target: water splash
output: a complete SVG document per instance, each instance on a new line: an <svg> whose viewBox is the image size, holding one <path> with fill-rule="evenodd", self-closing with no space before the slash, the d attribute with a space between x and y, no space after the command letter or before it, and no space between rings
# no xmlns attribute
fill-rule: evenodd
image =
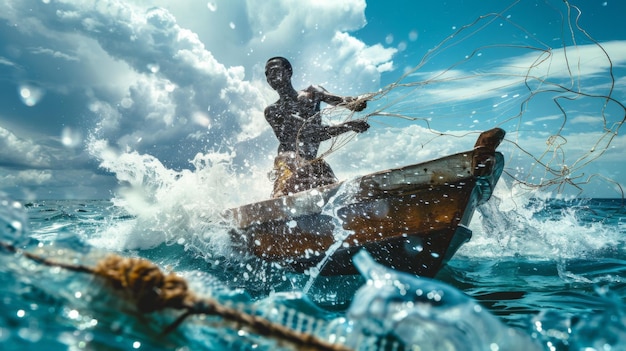
<svg viewBox="0 0 626 351"><path fill-rule="evenodd" d="M66 147L71 148L75 148L81 145L83 140L80 131L74 128L66 127L62 128L61 135L61 143Z"/></svg>
<svg viewBox="0 0 626 351"><path fill-rule="evenodd" d="M359 270L368 280L367 284L357 292L347 315L353 324L354 334L375 335L379 338L397 339L409 348L413 346L426 350L540 350L539 346L528 336L515 329L504 324L475 301L458 290L441 282L394 271L375 262L364 250L354 256L354 262ZM346 344L351 345L354 341L349 339Z"/></svg>
<svg viewBox="0 0 626 351"><path fill-rule="evenodd" d="M323 259L314 267L308 270L310 277L302 291L306 294L309 292L319 274L332 255L340 248L348 237L355 232L343 229L343 222L337 211L344 207L346 203L351 203L354 196L360 188L359 181L349 181L342 184L337 191L322 207L322 215L328 216L332 219L334 243L323 253Z"/></svg>
<svg viewBox="0 0 626 351"><path fill-rule="evenodd" d="M27 231L27 215L21 203L11 199L0 191L0 240L18 246L26 240L25 234Z"/></svg>
<svg viewBox="0 0 626 351"><path fill-rule="evenodd" d="M21 100L26 106L32 107L38 104L41 100L45 94L45 90L41 88L31 84L21 84L18 88L18 93Z"/></svg>
<svg viewBox="0 0 626 351"><path fill-rule="evenodd" d="M103 140L90 140L89 145L90 153L101 160L101 167L115 174L121 186L112 201L117 206L128 212L132 218L126 221L117 221L108 226L103 226L102 230L89 240L95 246L114 250L133 249L149 249L165 243L167 245L181 245L198 253L209 257L213 254L225 256L231 255L228 232L230 225L223 217L221 211L238 205L253 198L259 198L269 193L269 183L266 178L257 176L239 177L233 169L232 164L235 154L217 152L204 154L199 152L190 162L190 168L178 171L167 168L155 157L133 151L117 152ZM267 182L265 187L254 182ZM246 192L238 191L247 188Z"/></svg>
<svg viewBox="0 0 626 351"><path fill-rule="evenodd" d="M506 181L501 179L491 199L479 208L470 226L474 234L473 239L459 250L458 255L476 258L510 257L519 256L537 259L567 259L585 257L623 246L624 238L622 234L614 230L614 226L605 224L602 220L594 221L583 221L586 209L580 200L572 201L548 199L545 194L538 190L532 192L522 191L515 187L508 189ZM555 207L551 202L562 201L563 205L560 210L551 212L546 209Z"/></svg>

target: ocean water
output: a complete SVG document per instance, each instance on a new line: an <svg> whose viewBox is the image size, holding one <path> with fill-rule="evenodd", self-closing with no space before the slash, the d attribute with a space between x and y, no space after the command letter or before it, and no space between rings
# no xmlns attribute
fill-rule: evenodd
<svg viewBox="0 0 626 351"><path fill-rule="evenodd" d="M626 248L626 210L622 199L557 200L518 195L501 186L492 199L477 212L471 224L474 235L433 281L379 267L365 254L356 258L362 276L327 278L290 273L279 267L257 271L251 262L236 257L226 240L227 226L212 215L213 209L184 208L184 200L155 201L149 211L140 212L130 204L132 197L93 201L64 200L21 202L5 197L0 200L0 239L25 251L0 250L0 340L3 350L243 350L305 349L302 345L291 343L271 332L256 332L245 325L209 315L190 316L171 332L163 332L181 313L173 309L144 314L98 277L36 262L24 256L24 251L74 265L94 266L111 251L125 257L145 257L167 271L172 271L186 279L197 296L215 299L220 304L292 330L309 333L329 344L357 350L626 350Z"/></svg>

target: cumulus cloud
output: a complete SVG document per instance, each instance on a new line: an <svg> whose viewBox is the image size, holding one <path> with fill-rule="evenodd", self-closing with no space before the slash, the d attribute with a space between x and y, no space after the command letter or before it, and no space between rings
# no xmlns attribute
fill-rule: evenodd
<svg viewBox="0 0 626 351"><path fill-rule="evenodd" d="M262 110L267 103L263 94L255 85L245 79L245 68L238 66L227 66L219 62L193 32L178 25L176 18L169 12L160 8L151 8L146 11L122 2L110 1L108 6L93 6L69 1L53 13L43 5L38 6L49 15L42 18L45 24L60 31L78 31L86 37L95 39L108 54L127 63L136 71L143 74L130 86L120 102L106 102L121 105L121 114L132 116L135 120L125 119L126 123L117 130L110 130L102 137L114 139L121 146L132 146L142 150L140 142L151 146L157 141L169 144L180 144L183 140L198 139L197 116L206 116L207 139L239 141L255 137L268 128L263 124ZM252 2L247 5L249 27L264 38L264 48L300 42L301 34L319 44L326 35L333 46L323 52L317 52L313 58L303 57L310 62L315 62L310 69L317 71L316 79L325 79L319 75L319 66L329 79L338 75L338 70L352 79L348 79L350 89L359 85L353 82L367 82L370 89L379 74L377 67L390 59L393 51L378 46L370 47L344 33L337 32L336 26L328 26L308 19L308 11L319 13L321 18L330 23L342 23L338 29L355 29L364 24L364 1L352 1L341 4L334 2L311 2L309 7L289 2ZM281 13L281 7L286 15L277 22L256 20L259 13L274 11ZM302 45L313 51L319 47L305 40ZM257 35L250 37L250 47L258 46ZM314 75L305 68L299 75L305 77ZM102 119L101 124L113 127L116 123ZM157 156L166 158L171 155L157 152Z"/></svg>
<svg viewBox="0 0 626 351"><path fill-rule="evenodd" d="M364 0L325 1L304 1L274 0L261 2L252 0L236 2L228 1L194 2L177 3L174 7L168 0L149 1L149 4L165 8L176 16L177 22L183 27L191 29L220 62L246 67L246 78L263 80L263 67L267 58L280 55L290 58L294 67L294 85L302 87L314 83L318 84L329 83L327 88L335 90L335 86L343 91L362 92L378 89L379 73L375 70L369 70L370 65L378 67L378 71L389 69L392 57L397 50L379 45L368 46L348 33L366 26L365 12L366 4ZM363 69L368 69L369 73L365 78ZM139 2L148 5L147 1Z"/></svg>
<svg viewBox="0 0 626 351"><path fill-rule="evenodd" d="M368 46L348 33L348 31L360 29L366 24L364 13L366 4L364 0L333 1L313 1L297 2L282 0L275 0L266 2L247 1L251 10L248 14L253 35L249 45L253 50L262 52L267 57L282 55L292 59L295 68L294 81L296 85L305 86L313 82L324 85L328 88L341 93L350 94L367 92L379 88L380 72L388 68L391 60L397 49L385 48L380 45ZM292 44L285 46L285 41Z"/></svg>
<svg viewBox="0 0 626 351"><path fill-rule="evenodd" d="M35 144L33 141L19 138L14 134L6 129L0 127L0 166L5 167L27 167L38 168L49 167L51 162L50 156L45 153L42 146Z"/></svg>
<svg viewBox="0 0 626 351"><path fill-rule="evenodd" d="M43 184L48 181L52 178L52 174L48 171L36 170L25 170L12 173L10 173L3 176L2 177L3 184L8 187L15 186L13 187L21 186L29 184L34 184L39 185Z"/></svg>

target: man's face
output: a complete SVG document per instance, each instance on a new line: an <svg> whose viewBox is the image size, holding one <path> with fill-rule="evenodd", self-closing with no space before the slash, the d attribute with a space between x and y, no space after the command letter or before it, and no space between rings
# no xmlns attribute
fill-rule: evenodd
<svg viewBox="0 0 626 351"><path fill-rule="evenodd" d="M290 83L290 73L289 71L280 60L271 60L266 66L266 71L265 71L268 84L275 90Z"/></svg>

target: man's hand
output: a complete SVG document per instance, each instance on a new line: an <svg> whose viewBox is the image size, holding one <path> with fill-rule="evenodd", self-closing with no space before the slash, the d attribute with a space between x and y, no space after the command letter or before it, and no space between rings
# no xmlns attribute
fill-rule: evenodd
<svg viewBox="0 0 626 351"><path fill-rule="evenodd" d="M353 111L357 111L358 112L364 110L367 106L367 100L364 98L347 97L343 100L345 100L345 107Z"/></svg>
<svg viewBox="0 0 626 351"><path fill-rule="evenodd" d="M370 126L366 121L362 120L352 120L354 121L349 121L344 123L344 124L355 132L360 133L365 132Z"/></svg>

